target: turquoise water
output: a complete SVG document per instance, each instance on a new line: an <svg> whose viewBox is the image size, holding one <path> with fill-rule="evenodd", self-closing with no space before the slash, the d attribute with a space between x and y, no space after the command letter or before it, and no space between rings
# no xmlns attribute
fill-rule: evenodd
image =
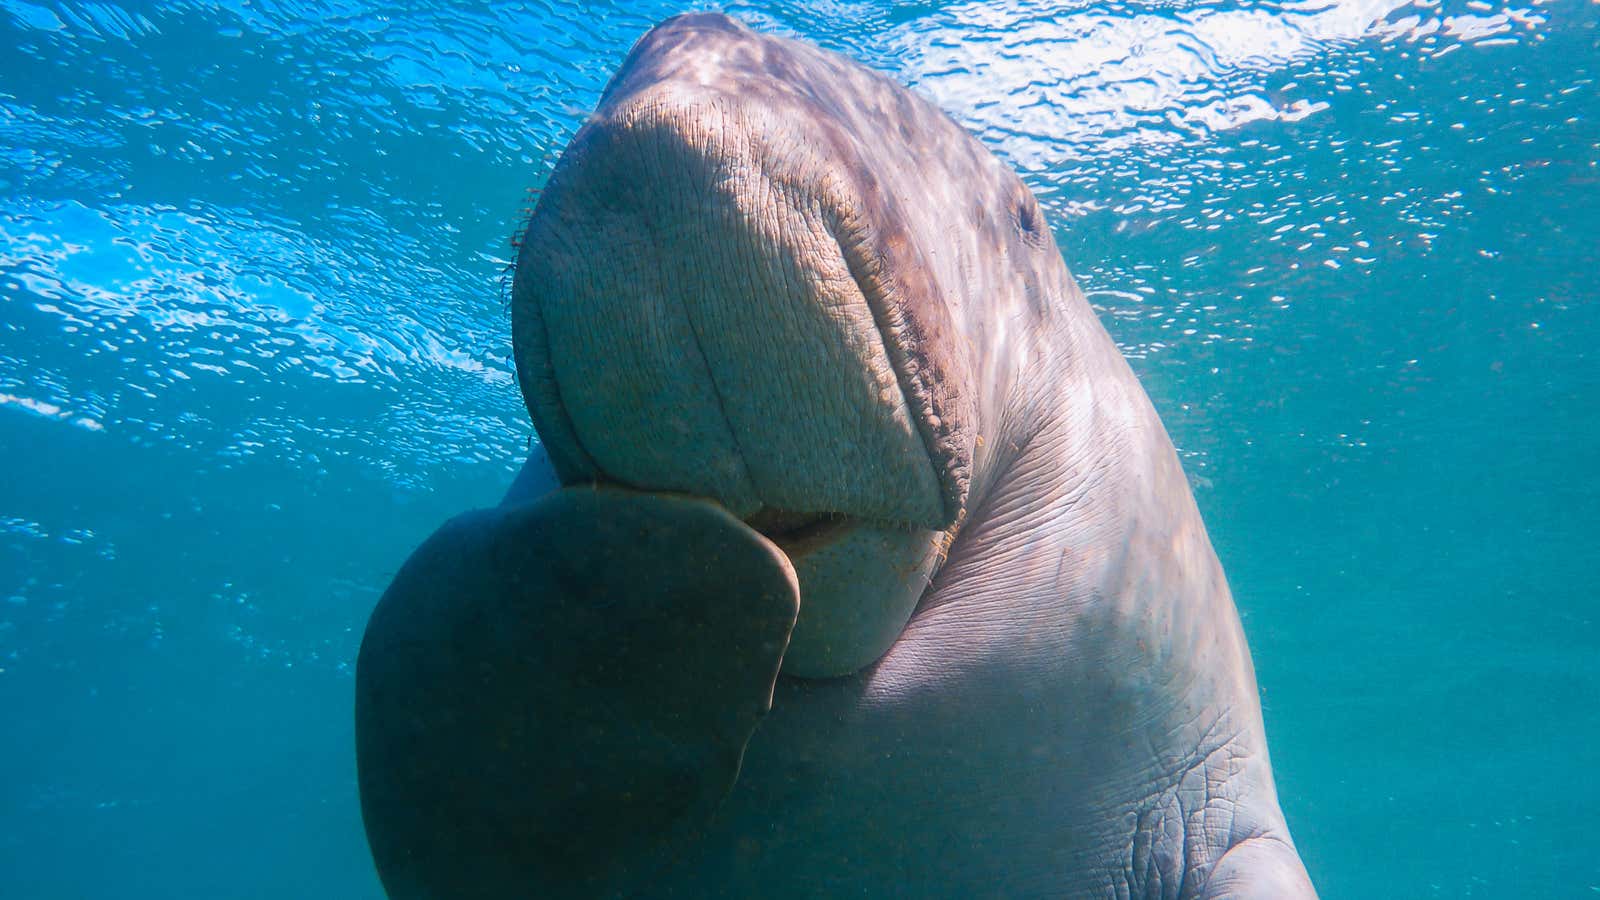
<svg viewBox="0 0 1600 900"><path fill-rule="evenodd" d="M141 5L0 1L0 773L0 894L8 898L379 897L356 809L350 704L354 653L368 612L405 554L449 514L499 498L532 436L512 379L502 277L519 212L635 37L683 4L394 6L244 0ZM1228 2L728 5L731 14L850 53L929 94L1019 169L1046 206L1066 257L1153 396L1181 452L1239 603L1256 661L1283 804L1307 865L1325 897L1594 897L1599 893L1600 723L1600 371L1591 343L1600 336L1600 5L1582 0Z"/></svg>

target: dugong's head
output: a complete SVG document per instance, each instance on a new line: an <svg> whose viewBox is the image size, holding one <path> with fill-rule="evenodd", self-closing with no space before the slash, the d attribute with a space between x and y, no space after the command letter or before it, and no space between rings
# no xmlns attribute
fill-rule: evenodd
<svg viewBox="0 0 1600 900"><path fill-rule="evenodd" d="M513 290L514 355L526 403L561 479L711 498L784 549L799 573L801 608L783 671L806 676L844 675L872 662L893 643L994 469L996 444L1014 439L1029 363L1039 358L1052 298L1069 280L1033 198L1016 177L944 115L883 77L808 46L759 35L719 15L673 19L641 40L557 165L523 236Z"/></svg>
<svg viewBox="0 0 1600 900"><path fill-rule="evenodd" d="M1088 316L1032 196L1011 171L936 108L886 78L820 49L755 33L719 15L671 19L640 40L557 165L523 234L512 299L519 384L564 489L536 497L518 489L501 506L452 519L412 554L371 616L357 666L357 747L363 811L376 864L392 897L600 896L649 871L652 857L692 845L738 780L746 745L774 701L777 676L842 676L868 668L900 638L953 542L961 539L946 585L961 586L967 549L1035 515L1019 497L1055 489L1029 456L1062 450L1063 395L1098 391L1074 364ZM940 661L914 650L870 671L876 676L929 667ZM985 587L1016 576L986 557Z"/></svg>

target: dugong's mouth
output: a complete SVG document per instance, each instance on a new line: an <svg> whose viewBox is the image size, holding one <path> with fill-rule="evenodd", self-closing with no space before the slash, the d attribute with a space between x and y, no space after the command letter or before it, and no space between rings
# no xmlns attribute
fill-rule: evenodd
<svg viewBox="0 0 1600 900"><path fill-rule="evenodd" d="M796 513L764 508L755 514L745 519L746 524L776 544L792 559L801 558L818 547L837 539L860 522L848 516L834 513ZM908 531L911 525L902 525Z"/></svg>
<svg viewBox="0 0 1600 900"><path fill-rule="evenodd" d="M746 523L765 536L776 541L781 540L793 543L802 542L809 537L836 529L844 517L828 514L796 513L768 508L764 508L755 514L746 518Z"/></svg>

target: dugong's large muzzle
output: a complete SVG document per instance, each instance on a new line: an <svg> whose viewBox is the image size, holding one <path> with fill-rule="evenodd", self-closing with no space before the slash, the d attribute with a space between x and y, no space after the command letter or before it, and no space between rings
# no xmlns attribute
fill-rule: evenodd
<svg viewBox="0 0 1600 900"><path fill-rule="evenodd" d="M738 517L845 517L938 530L951 524L960 490L923 434L929 414L902 386L895 330L880 326L891 314L845 183L829 177L824 160L807 161L807 149L782 117L726 97L649 92L615 104L583 130L563 157L524 236L513 298L516 358L529 407L563 474L715 498Z"/></svg>
<svg viewBox="0 0 1600 900"><path fill-rule="evenodd" d="M879 657L899 633L926 585L966 499L971 417L945 381L932 382L951 342L935 341L942 301L904 273L917 252L873 181L856 140L812 106L748 100L718 84L691 88L678 81L632 87L625 78L564 154L523 237L514 289L513 320L518 374L531 414L565 482L593 481L711 498L776 542L794 560L805 599L785 672L811 676L847 675Z"/></svg>

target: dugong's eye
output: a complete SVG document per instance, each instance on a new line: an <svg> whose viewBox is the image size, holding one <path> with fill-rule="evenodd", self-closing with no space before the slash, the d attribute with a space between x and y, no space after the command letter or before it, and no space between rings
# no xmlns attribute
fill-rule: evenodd
<svg viewBox="0 0 1600 900"><path fill-rule="evenodd" d="M1024 189L1016 202L1015 216L1019 232L1026 243L1035 248L1042 248L1046 242L1047 231L1041 210L1032 194Z"/></svg>

